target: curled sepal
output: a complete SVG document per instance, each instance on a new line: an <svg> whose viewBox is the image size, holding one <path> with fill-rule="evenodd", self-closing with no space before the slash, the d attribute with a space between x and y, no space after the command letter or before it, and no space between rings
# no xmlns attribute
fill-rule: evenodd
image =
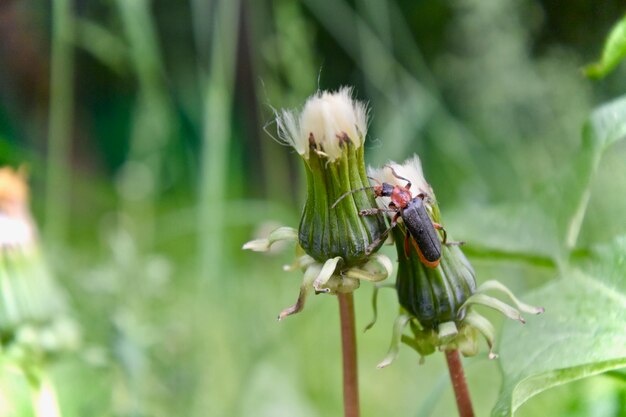
<svg viewBox="0 0 626 417"><path fill-rule="evenodd" d="M493 297L480 293L476 293L466 300L466 302L461 306L460 313L464 311L467 307L473 304L483 305L483 306L491 308L514 320L519 320L523 325L526 322L518 310L499 300Z"/></svg>
<svg viewBox="0 0 626 417"><path fill-rule="evenodd" d="M390 276L393 270L393 265L391 260L387 256L380 254L374 254L367 263L360 267L354 267L347 270L343 273L344 277L354 278L374 282L384 281L386 278Z"/></svg>
<svg viewBox="0 0 626 417"><path fill-rule="evenodd" d="M374 286L372 298L372 302L373 316L372 320L368 323L364 329L365 332L374 326L377 320L378 312L377 304L378 298L378 293L380 288L394 288L394 284L378 284Z"/></svg>
<svg viewBox="0 0 626 417"><path fill-rule="evenodd" d="M495 330L491 322L481 315L473 311L469 311L466 315L464 321L466 324L476 329L482 334L486 341L489 348L489 353L488 355L489 359L495 359L499 356L493 351L493 349L495 338Z"/></svg>
<svg viewBox="0 0 626 417"><path fill-rule="evenodd" d="M332 290L328 285L330 280L334 273L337 267L337 264L343 259L340 257L334 257L334 258L327 260L324 264L317 277L313 283L313 287L317 293L328 293Z"/></svg>
<svg viewBox="0 0 626 417"><path fill-rule="evenodd" d="M380 369L389 365L394 361L397 356L399 352L400 343L402 342L403 333L404 329L411 319L410 315L404 314L400 314L395 321L393 327L391 343L388 352L386 356L376 367Z"/></svg>
<svg viewBox="0 0 626 417"><path fill-rule="evenodd" d="M341 257L332 258L323 263L315 261L311 256L304 254L300 247L296 245L297 258L292 264L284 266L283 269L291 271L300 268L304 273L297 302L293 305L283 310L279 315L279 320L299 312L303 309L306 298L312 289L317 293L334 294L352 292L360 286L360 280L379 281L386 278L391 273L392 263L387 257L380 255L373 256L371 261L359 268L345 268Z"/></svg>
<svg viewBox="0 0 626 417"><path fill-rule="evenodd" d="M479 352L478 335L478 330L464 323L460 328L456 337L447 345L440 347L440 350L444 351L449 350L457 350L465 356L475 356Z"/></svg>
<svg viewBox="0 0 626 417"><path fill-rule="evenodd" d="M304 307L307 295L309 293L315 279L319 276L322 266L313 262L305 271L298 298L295 304L289 307L282 310L278 317L279 321L290 315L300 312Z"/></svg>
<svg viewBox="0 0 626 417"><path fill-rule="evenodd" d="M449 343L454 337L458 335L458 329L456 325L453 321L449 321L440 324L438 328L438 337L441 343Z"/></svg>
<svg viewBox="0 0 626 417"><path fill-rule="evenodd" d="M546 310L542 307L537 307L524 303L517 298L508 288L499 282L495 280L489 280L480 285L477 291L479 293L483 293L490 290L497 291L502 293L509 297L515 306L521 311L530 314L541 314Z"/></svg>
<svg viewBox="0 0 626 417"><path fill-rule="evenodd" d="M306 254L296 258L296 259L293 263L289 264L283 266L283 270L287 272L294 271L300 269L304 272L308 267L316 262L313 258Z"/></svg>
<svg viewBox="0 0 626 417"><path fill-rule="evenodd" d="M288 227L280 227L269 234L268 238L257 239L248 242L243 245L242 249L247 250L251 250L257 252L266 252L270 250L272 245L277 242L282 241L296 241L298 237L298 232L296 229Z"/></svg>

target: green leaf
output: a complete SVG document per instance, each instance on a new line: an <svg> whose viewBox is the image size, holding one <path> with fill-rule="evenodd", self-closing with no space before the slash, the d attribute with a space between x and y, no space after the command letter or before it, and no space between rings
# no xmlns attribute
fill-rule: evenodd
<svg viewBox="0 0 626 417"><path fill-rule="evenodd" d="M560 244L558 240L555 222L547 217L546 211L530 200L496 205L467 207L462 210L455 210L447 211L443 224L449 232L453 230L448 239L465 241L464 252L470 256L483 258L522 261L532 265L553 266L555 261L559 256Z"/></svg>
<svg viewBox="0 0 626 417"><path fill-rule="evenodd" d="M572 185L565 188L572 190L569 195L579 195L578 202L567 204L577 209L571 213L566 235L566 245L570 250L575 247L591 195L591 188L602 157L610 145L626 137L626 96L623 96L597 108L591 115L583 129L583 143L579 164L576 170L578 177Z"/></svg>
<svg viewBox="0 0 626 417"><path fill-rule="evenodd" d="M599 79L604 77L614 69L626 56L626 16L614 26L606 40L605 43L600 61L599 61L584 68L584 72L587 77L594 79Z"/></svg>
<svg viewBox="0 0 626 417"><path fill-rule="evenodd" d="M622 96L597 108L591 115L583 130L583 144L586 148L590 147L595 150L601 152L605 151L609 146L617 141L626 137L626 96Z"/></svg>
<svg viewBox="0 0 626 417"><path fill-rule="evenodd" d="M544 315L530 318L525 326L511 322L504 326L500 350L500 363L503 376L503 386L492 416L511 416L526 401L533 396L552 387L583 378L626 366L626 264L626 237L620 237L614 244L596 251L593 259L578 263L556 280L524 298L533 304L543 306L546 310Z"/></svg>

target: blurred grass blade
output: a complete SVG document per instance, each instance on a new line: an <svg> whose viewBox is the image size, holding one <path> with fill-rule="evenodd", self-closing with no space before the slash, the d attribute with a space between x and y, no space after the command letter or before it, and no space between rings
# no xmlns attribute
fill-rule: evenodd
<svg viewBox="0 0 626 417"><path fill-rule="evenodd" d="M372 149L370 161L381 163L390 159L397 159L405 157L407 153L414 152L413 148L415 135L422 130L428 121L437 117L445 130L445 136L455 138L448 143L439 140L436 146L442 146L453 164L461 166L469 166L474 172L479 170L472 160L468 161L471 144L480 143L472 132L458 119L449 110L434 82L427 86L422 83L422 79L432 80L425 65L417 65L409 69L395 57L386 39L381 39L361 17L344 1L329 3L312 0L304 0L305 5L319 20L363 72L373 90L370 94L377 92L386 102L384 106L390 109L387 115L379 115L380 120L386 120L386 125L382 125L382 138L394 138L395 146ZM420 52L412 38L401 39L402 46L410 45L414 56L419 56ZM415 72L419 72L419 78L415 77ZM389 74L395 74L390 80ZM392 12L394 6L389 4Z"/></svg>
<svg viewBox="0 0 626 417"><path fill-rule="evenodd" d="M74 101L73 76L74 55L73 50L74 26L71 0L53 0L52 5L52 41L50 87L48 141L45 232L46 237L53 241L60 241L64 239L69 221L70 183L71 145Z"/></svg>
<svg viewBox="0 0 626 417"><path fill-rule="evenodd" d="M200 243L199 256L201 260L200 276L203 281L208 277L217 277L221 269L223 238L223 221L225 214L225 201L228 176L228 162L229 144L231 137L231 116L234 88L235 63L237 46L239 14L239 1L222 0L217 2L214 19L215 29L212 37L210 66L207 77L201 79L203 97L201 175L199 198L199 235Z"/></svg>
<svg viewBox="0 0 626 417"><path fill-rule="evenodd" d="M200 89L202 96L202 131L201 170L199 187L198 246L199 270L195 303L196 316L205 318L207 302L211 306L211 300L219 296L219 281L224 275L224 252L223 247L226 240L224 225L226 214L227 189L229 182L229 160L230 142L233 134L231 125L240 16L240 2L236 0L218 0L213 3L213 16L203 16L195 19L196 40L202 40L206 31L197 23L211 24L212 29L209 69L200 68ZM211 371L204 374L198 383L196 398L192 407L197 415L230 415L229 405L216 396L220 391L212 388L222 383L223 376L215 372L217 365L214 359L209 358ZM212 349L205 340L198 352L196 363L200 366L206 363L206 349ZM203 319L198 319L196 325L199 333L204 331L206 323ZM191 11L200 14L204 8ZM202 47L204 41L196 47Z"/></svg>
<svg viewBox="0 0 626 417"><path fill-rule="evenodd" d="M118 36L99 24L82 18L75 18L76 30L75 45L85 50L118 74L123 74L128 68L128 48Z"/></svg>
<svg viewBox="0 0 626 417"><path fill-rule="evenodd" d="M151 3L146 0L118 0L116 4L123 24L130 59L139 84L137 104L134 109L128 159L120 171L119 188L123 204L122 210L132 218L138 229L134 236L142 246L150 246L154 234L155 200L158 191L158 185L164 170L164 161L168 155L164 150L176 131L173 106L167 93L164 76L165 70L159 47L158 33L150 9Z"/></svg>
<svg viewBox="0 0 626 417"><path fill-rule="evenodd" d="M585 67L583 71L587 77L594 79L599 79L603 78L611 72L626 56L626 15L616 24L615 24L605 42L601 57L599 61Z"/></svg>

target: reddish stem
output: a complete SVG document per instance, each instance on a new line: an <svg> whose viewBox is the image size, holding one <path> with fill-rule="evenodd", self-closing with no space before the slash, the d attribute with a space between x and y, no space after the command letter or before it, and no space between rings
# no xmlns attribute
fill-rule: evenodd
<svg viewBox="0 0 626 417"><path fill-rule="evenodd" d="M454 390L460 417L474 417L474 414L468 388L465 377L459 352L458 350L446 350L445 353L453 388Z"/></svg>
<svg viewBox="0 0 626 417"><path fill-rule="evenodd" d="M360 413L359 408L358 376L357 367L357 361L356 338L353 293L337 293L339 304L342 346L343 370L344 417L359 417Z"/></svg>

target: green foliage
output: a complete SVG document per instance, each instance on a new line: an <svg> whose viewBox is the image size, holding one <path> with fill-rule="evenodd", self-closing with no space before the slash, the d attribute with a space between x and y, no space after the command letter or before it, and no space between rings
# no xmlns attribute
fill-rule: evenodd
<svg viewBox="0 0 626 417"><path fill-rule="evenodd" d="M523 329L506 325L501 346L501 364L504 380L500 397L493 412L493 416L510 416L529 398L551 387L618 368L626 367L626 338L621 330L626 319L626 280L626 237L617 237L613 245L596 248L592 257L580 259L573 257L559 262L559 278L529 295L529 301L546 307L546 314L539 320L533 320ZM617 141L626 137L626 98L621 98L602 106L593 112L583 131L582 157L588 158L587 169L580 170L579 181L584 185L571 188L581 196L578 208L573 213L565 243L570 249L575 247L591 193L592 179L606 150Z"/></svg>
<svg viewBox="0 0 626 417"><path fill-rule="evenodd" d="M530 320L525 327L505 325L500 348L500 361L504 377L501 394L492 416L510 416L529 398L549 388L618 368L626 367L626 336L623 331L623 326L626 321L626 237L620 237L611 247L601 249L601 256L585 263L566 269L558 279L526 296L529 302L546 306L546 313L541 317Z"/></svg>
<svg viewBox="0 0 626 417"><path fill-rule="evenodd" d="M617 23L613 27L605 42L601 57L598 62L591 64L584 68L585 75L593 79L600 79L606 76L617 67L620 62L626 57L626 16Z"/></svg>
<svg viewBox="0 0 626 417"><path fill-rule="evenodd" d="M524 300L546 307L545 315L528 318L528 324L505 323L497 362L478 357L466 366L477 415L487 415L496 402L498 412L509 413L536 394L518 413L547 402L552 415L586 415L586 403L624 396L623 382L594 378L565 383L623 365L624 280L620 252L624 254L622 207L626 207L623 136L626 128L624 98L600 107L587 122L581 147L578 130L594 105L625 94L618 79L593 86L579 74L587 49L606 33L616 8L607 4L600 19L594 2L575 2L556 13L548 2L504 0L455 0L450 2L274 0L247 2L154 2L144 1L88 2L74 9L76 37L64 43L79 48L73 59L74 77L65 71L58 78L75 83L73 117L57 117L75 136L71 146L58 147L55 159L72 163L55 167L71 197L60 197L46 174L48 65L42 53L51 42L45 29L50 8L42 2L10 9L0 34L11 40L0 47L0 159L16 166L25 161L32 170L32 197L37 223L54 226L68 218L66 240L46 240L44 248L55 276L67 288L87 345L78 355L52 369L64 416L223 416L336 415L341 406L336 305L330 297L312 297L304 314L276 323L278 311L296 300L300 275L279 272L292 254L263 258L240 252L241 244L277 223L296 226L304 198L304 174L290 152L269 140L262 127L273 133L271 108L298 107L316 88L333 89L349 83L372 110L365 161L377 165L418 152L445 214L446 228L455 239L464 240L479 283L491 279L504 280ZM435 358L418 367L418 356L400 355L396 364L381 371L374 369L386 350L397 302L391 292L381 292L378 325L359 339L363 417L385 415L455 415L454 403L443 362ZM22 384L3 371L0 415L28 415L30 409ZM624 56L624 19L614 28L595 73L605 75ZM370 317L369 289L366 284L355 294L359 327ZM42 217L45 205L63 209L59 218ZM505 385L497 401L499 363Z"/></svg>
<svg viewBox="0 0 626 417"><path fill-rule="evenodd" d="M603 105L594 111L584 129L583 134L583 145L589 150L593 151L593 157L601 157L604 152L613 144L617 141L626 137L626 97L622 97Z"/></svg>

